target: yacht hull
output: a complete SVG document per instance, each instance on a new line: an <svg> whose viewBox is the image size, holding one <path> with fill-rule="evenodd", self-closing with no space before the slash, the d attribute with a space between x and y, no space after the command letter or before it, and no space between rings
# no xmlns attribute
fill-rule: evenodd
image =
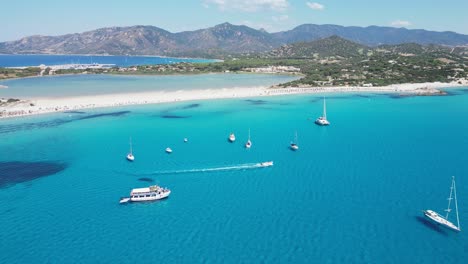
<svg viewBox="0 0 468 264"><path fill-rule="evenodd" d="M431 210L427 210L423 211L425 217L435 223L443 226L450 229L458 232L461 231L460 229L451 222L447 220L443 217L437 213Z"/></svg>

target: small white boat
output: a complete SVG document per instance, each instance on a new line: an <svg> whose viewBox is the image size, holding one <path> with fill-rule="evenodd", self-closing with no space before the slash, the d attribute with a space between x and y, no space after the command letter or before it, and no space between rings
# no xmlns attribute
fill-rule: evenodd
<svg viewBox="0 0 468 264"><path fill-rule="evenodd" d="M445 211L447 212L445 217L432 210L425 210L423 211L424 215L425 216L434 222L441 225L449 228L455 231L461 231L460 226L459 219L457 202L455 180L453 176L452 178L452 183L450 189L450 195L448 199L448 207ZM456 214L457 225L456 225L448 220L449 214L451 211L451 201L454 199ZM451 198L453 194L454 198Z"/></svg>
<svg viewBox="0 0 468 264"><path fill-rule="evenodd" d="M183 140L185 143L189 141L187 140L189 139L185 138Z"/></svg>
<svg viewBox="0 0 468 264"><path fill-rule="evenodd" d="M130 146L130 150L126 157L128 161L134 161L135 158L132 152L132 144L131 137L129 142Z"/></svg>
<svg viewBox="0 0 468 264"><path fill-rule="evenodd" d="M273 166L273 161L268 161L266 162L262 162L257 164L258 167L268 167Z"/></svg>
<svg viewBox="0 0 468 264"><path fill-rule="evenodd" d="M299 149L299 147L297 143L298 142L297 139L297 130L295 134L295 138L294 142L291 142L290 145L291 150L294 150L295 151Z"/></svg>
<svg viewBox="0 0 468 264"><path fill-rule="evenodd" d="M168 148L165 149L165 152L168 153L172 153L172 149L168 147Z"/></svg>
<svg viewBox="0 0 468 264"><path fill-rule="evenodd" d="M155 185L149 187L132 189L131 194L130 192L130 197L125 197L120 199L120 203L135 202L153 201L163 199L169 196L171 192L169 189L160 187L160 186Z"/></svg>
<svg viewBox="0 0 468 264"><path fill-rule="evenodd" d="M120 203L123 204L121 203L126 203L130 201L130 198L128 197L124 197L120 199L119 203Z"/></svg>
<svg viewBox="0 0 468 264"><path fill-rule="evenodd" d="M318 125L322 126L326 126L330 125L330 123L327 119L326 114L326 106L325 97L323 100L323 115L320 117L316 119L315 123Z"/></svg>
<svg viewBox="0 0 468 264"><path fill-rule="evenodd" d="M249 149L250 147L251 149L252 143L250 139L250 130L249 128L248 140L245 145L245 148Z"/></svg>
<svg viewBox="0 0 468 264"><path fill-rule="evenodd" d="M228 136L230 137L228 138L230 142L234 142L236 139L234 133L232 133Z"/></svg>

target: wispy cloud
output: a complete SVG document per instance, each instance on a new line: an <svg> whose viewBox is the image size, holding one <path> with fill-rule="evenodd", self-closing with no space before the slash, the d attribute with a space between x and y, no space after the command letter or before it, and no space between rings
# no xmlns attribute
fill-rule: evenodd
<svg viewBox="0 0 468 264"><path fill-rule="evenodd" d="M391 26L398 27L406 27L412 25L412 23L408 21L402 20L395 20L390 23Z"/></svg>
<svg viewBox="0 0 468 264"><path fill-rule="evenodd" d="M320 10L320 11L325 9L325 6L322 4L314 2L306 2L306 5L310 8L314 10Z"/></svg>
<svg viewBox="0 0 468 264"><path fill-rule="evenodd" d="M289 4L288 0L204 0L202 4L205 7L215 6L219 9L223 11L230 10L238 10L246 12L254 12L264 10L284 11L288 8Z"/></svg>
<svg viewBox="0 0 468 264"><path fill-rule="evenodd" d="M280 22L285 21L289 19L289 16L287 15L282 15L278 16L274 16L273 15L272 20L276 22Z"/></svg>

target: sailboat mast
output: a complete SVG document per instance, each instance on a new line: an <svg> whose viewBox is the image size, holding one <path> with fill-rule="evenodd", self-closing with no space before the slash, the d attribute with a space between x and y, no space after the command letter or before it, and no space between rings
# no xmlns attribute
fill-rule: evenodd
<svg viewBox="0 0 468 264"><path fill-rule="evenodd" d="M130 136L130 154L132 154L132 141Z"/></svg>
<svg viewBox="0 0 468 264"><path fill-rule="evenodd" d="M249 127L248 134L248 139L250 142L250 129Z"/></svg>
<svg viewBox="0 0 468 264"><path fill-rule="evenodd" d="M452 179L452 181L450 189L450 194L448 200L448 208L444 211L447 211L446 217L444 218L448 219L449 214L451 210L450 208L452 197L452 195L454 187L454 179Z"/></svg>
<svg viewBox="0 0 468 264"><path fill-rule="evenodd" d="M456 189L454 176L452 177L453 181L452 185L453 183L453 187L455 202L456 213L457 219L457 226L459 230L461 230L460 227L459 221L458 208L457 204Z"/></svg>
<svg viewBox="0 0 468 264"><path fill-rule="evenodd" d="M297 145L298 144L298 140L297 131L295 133L295 144Z"/></svg>
<svg viewBox="0 0 468 264"><path fill-rule="evenodd" d="M326 120L326 101L324 97L323 106L323 116Z"/></svg>

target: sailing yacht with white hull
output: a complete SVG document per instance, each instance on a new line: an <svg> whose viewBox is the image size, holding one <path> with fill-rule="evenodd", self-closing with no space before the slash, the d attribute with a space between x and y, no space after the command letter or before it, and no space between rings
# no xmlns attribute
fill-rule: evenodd
<svg viewBox="0 0 468 264"><path fill-rule="evenodd" d="M326 114L326 102L324 97L323 99L323 115L320 117L316 119L315 123L318 125L322 126L326 126L330 125L330 123L327 119Z"/></svg>
<svg viewBox="0 0 468 264"><path fill-rule="evenodd" d="M126 157L128 161L129 160L130 161L134 161L135 158L132 152L132 144L131 137L129 142L130 146L130 150Z"/></svg>
<svg viewBox="0 0 468 264"><path fill-rule="evenodd" d="M249 128L248 139L248 140L245 145L245 148L250 149L252 144L251 140L250 139L250 130Z"/></svg>
<svg viewBox="0 0 468 264"><path fill-rule="evenodd" d="M452 177L452 183L450 189L450 195L448 199L448 207L445 211L447 212L445 217L431 210L427 210L423 211L424 215L431 220L436 223L442 225L451 229L455 231L461 231L460 227L458 211L456 192L455 179L455 177ZM449 214L451 211L451 201L454 199L456 215L457 225L456 225L448 220ZM453 194L453 199L452 197Z"/></svg>
<svg viewBox="0 0 468 264"><path fill-rule="evenodd" d="M290 145L291 150L295 151L299 149L297 137L297 130L295 134L295 138L294 142L291 142Z"/></svg>

